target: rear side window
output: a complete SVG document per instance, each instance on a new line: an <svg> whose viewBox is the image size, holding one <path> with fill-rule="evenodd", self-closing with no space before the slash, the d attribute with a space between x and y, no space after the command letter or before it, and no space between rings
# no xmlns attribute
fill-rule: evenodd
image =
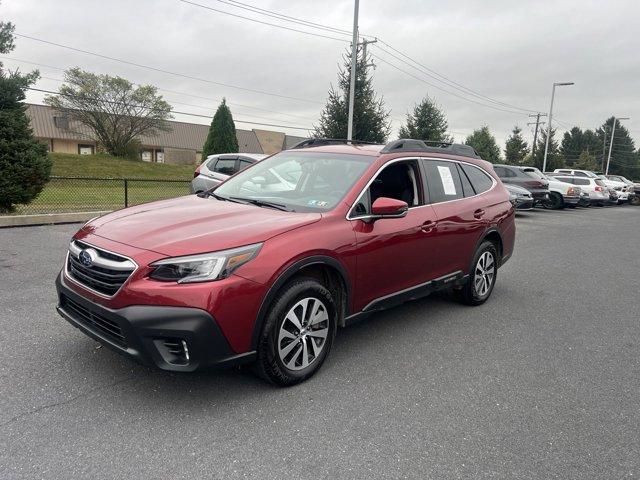
<svg viewBox="0 0 640 480"><path fill-rule="evenodd" d="M240 164L239 169L240 171L245 169L252 165L253 165L254 162L246 159L240 159Z"/></svg>
<svg viewBox="0 0 640 480"><path fill-rule="evenodd" d="M583 177L587 177L590 176L585 173L585 172L581 172L577 171L573 173L577 176Z"/></svg>
<svg viewBox="0 0 640 480"><path fill-rule="evenodd" d="M480 168L465 164L460 164L461 167L464 173L467 177L474 189L476 194L482 193L490 189L493 185L493 179L487 174L480 169Z"/></svg>
<svg viewBox="0 0 640 480"><path fill-rule="evenodd" d="M581 178L573 178L572 181L575 185L589 185L590 183L591 182L587 179ZM598 180L595 181L598 182Z"/></svg>
<svg viewBox="0 0 640 480"><path fill-rule="evenodd" d="M423 164L425 168L426 178L430 200L431 203L437 203L464 198L464 192L458 170L455 162L449 162L430 160L423 160Z"/></svg>
<svg viewBox="0 0 640 480"><path fill-rule="evenodd" d="M219 159L216 163L214 169L215 172L220 173L226 175L232 175L236 173L236 159Z"/></svg>
<svg viewBox="0 0 640 480"><path fill-rule="evenodd" d="M460 164L457 164L458 172L462 183L463 193L465 197L469 197L475 195L475 191L471 183L465 173L464 173Z"/></svg>

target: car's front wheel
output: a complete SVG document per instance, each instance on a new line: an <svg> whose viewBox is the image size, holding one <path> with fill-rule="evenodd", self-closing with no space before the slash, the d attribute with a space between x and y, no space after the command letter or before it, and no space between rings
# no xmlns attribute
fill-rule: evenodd
<svg viewBox="0 0 640 480"><path fill-rule="evenodd" d="M498 258L497 250L495 244L489 241L484 241L477 250L473 260L471 269L467 283L462 287L453 291L455 299L465 304L474 306L483 304L490 296L494 288L497 276Z"/></svg>
<svg viewBox="0 0 640 480"><path fill-rule="evenodd" d="M310 377L319 369L329 353L335 334L337 322L337 312L334 300L329 290L315 280L308 278L301 278L289 283L274 301L268 313L259 344L256 366L257 373L262 377L278 385L287 386L299 383Z"/></svg>

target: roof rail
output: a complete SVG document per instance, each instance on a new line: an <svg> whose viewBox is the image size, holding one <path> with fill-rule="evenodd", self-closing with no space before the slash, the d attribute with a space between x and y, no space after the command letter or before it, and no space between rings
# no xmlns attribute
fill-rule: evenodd
<svg viewBox="0 0 640 480"><path fill-rule="evenodd" d="M289 149L298 149L329 145L333 145L352 144L356 145L361 144L373 145L377 145L380 143L373 142L354 140L341 139L323 138L312 138L301 141Z"/></svg>
<svg viewBox="0 0 640 480"><path fill-rule="evenodd" d="M474 148L468 145L454 143L435 141L427 141L412 139L400 139L389 143L381 150L381 154L399 151L425 152L432 153L448 153L454 155L476 158L481 158L477 153Z"/></svg>

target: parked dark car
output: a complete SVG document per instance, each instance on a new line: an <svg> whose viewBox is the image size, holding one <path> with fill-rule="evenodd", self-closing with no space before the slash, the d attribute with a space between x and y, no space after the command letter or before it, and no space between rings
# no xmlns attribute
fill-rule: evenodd
<svg viewBox="0 0 640 480"><path fill-rule="evenodd" d="M259 375L281 386L302 382L319 369L330 350L337 329L383 309L442 290L449 290L454 298L468 305L480 305L490 297L500 267L512 256L515 237L514 210L506 190L486 161L467 145L429 146L419 140L398 140L385 145L336 144L337 140L311 139L242 170L206 194L192 195L141 205L108 214L88 222L74 234L61 272L57 279L58 312L73 325L102 344L130 358L171 371L192 371L202 367L253 362Z"/></svg>
<svg viewBox="0 0 640 480"><path fill-rule="evenodd" d="M494 170L503 183L515 185L526 189L531 192L534 202L540 203L546 200L549 194L549 182L530 172L527 172L518 167L509 165L493 165Z"/></svg>
<svg viewBox="0 0 640 480"><path fill-rule="evenodd" d="M506 189L510 192L510 199L511 203L515 206L518 211L523 211L532 210L534 207L534 200L531 194L531 192L524 188L520 187L516 185L509 184L505 184Z"/></svg>

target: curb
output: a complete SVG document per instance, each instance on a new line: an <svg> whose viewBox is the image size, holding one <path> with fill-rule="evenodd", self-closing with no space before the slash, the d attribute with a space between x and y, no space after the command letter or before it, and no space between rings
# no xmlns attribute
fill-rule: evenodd
<svg viewBox="0 0 640 480"><path fill-rule="evenodd" d="M49 214L27 215L20 215L0 216L0 228L43 225L47 225L85 222L95 217L109 213L109 211L96 211L92 212L85 212L63 213Z"/></svg>

